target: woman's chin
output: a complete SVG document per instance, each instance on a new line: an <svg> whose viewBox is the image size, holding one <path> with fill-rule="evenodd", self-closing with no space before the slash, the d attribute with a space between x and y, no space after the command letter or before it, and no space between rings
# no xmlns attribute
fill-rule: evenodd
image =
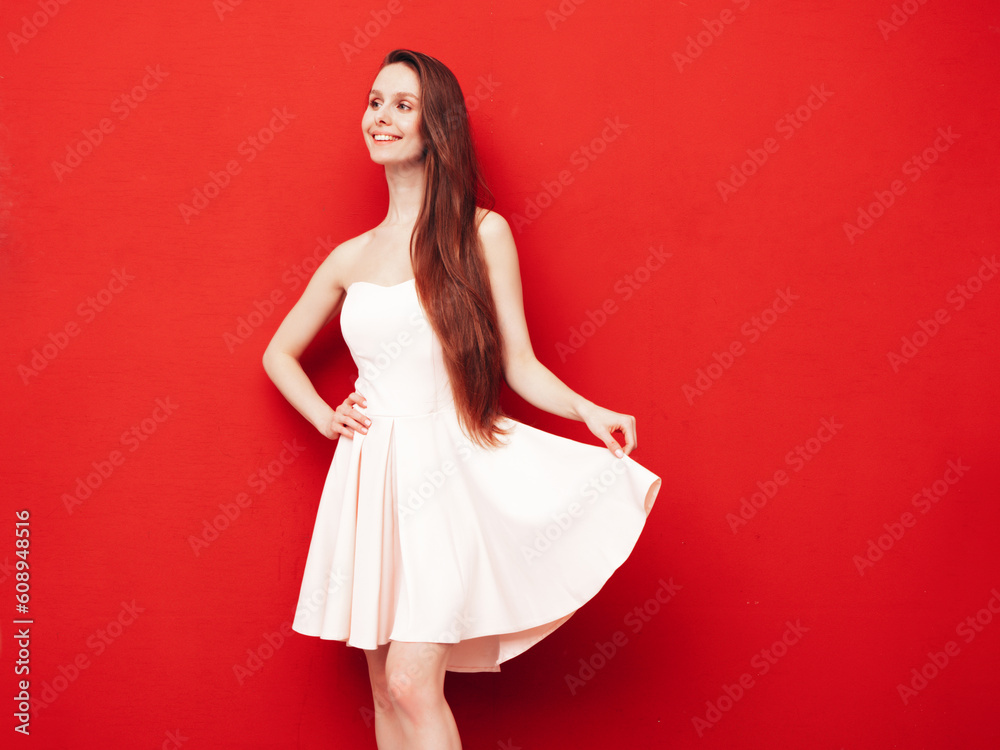
<svg viewBox="0 0 1000 750"><path fill-rule="evenodd" d="M370 151L370 157L373 162L380 165L400 169L415 169L423 166L424 159L415 157L407 158L400 158L397 156L387 154L383 154L376 151Z"/></svg>

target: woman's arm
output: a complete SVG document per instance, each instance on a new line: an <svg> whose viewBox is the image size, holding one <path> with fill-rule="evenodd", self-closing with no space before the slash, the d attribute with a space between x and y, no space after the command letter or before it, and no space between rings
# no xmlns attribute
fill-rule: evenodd
<svg viewBox="0 0 1000 750"><path fill-rule="evenodd" d="M508 385L523 398L534 406L559 416L585 422L588 428L611 450L620 456L619 446L611 433L619 429L625 438L624 454L630 453L636 447L635 419L629 415L616 413L592 403L569 388L536 358L531 345L524 312L522 290L516 248L508 223L500 214L489 212L482 220L479 231L489 272L504 348L504 373Z"/></svg>
<svg viewBox="0 0 1000 750"><path fill-rule="evenodd" d="M307 346L340 309L344 293L343 257L345 252L340 249L348 243L336 247L316 270L299 299L282 321L264 352L262 361L265 372L291 405L323 435L332 439L347 433L340 429L340 423L354 422L345 409L335 410L321 398L300 364L300 357Z"/></svg>

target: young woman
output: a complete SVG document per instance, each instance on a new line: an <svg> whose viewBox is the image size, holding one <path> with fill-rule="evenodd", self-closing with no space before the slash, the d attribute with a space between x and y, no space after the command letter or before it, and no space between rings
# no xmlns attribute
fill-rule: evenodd
<svg viewBox="0 0 1000 750"><path fill-rule="evenodd" d="M361 125L372 161L384 167L389 199L387 215L378 226L337 246L319 268L274 335L262 358L265 371L288 401L326 437L339 440L320 500L293 626L296 631L366 649L374 700L377 747L447 750L461 748L458 732L443 692L445 671L494 671L556 629L599 590L634 547L660 486L660 479L627 456L636 446L635 418L600 407L575 393L535 358L526 326L515 243L506 220L482 205L490 196L481 179L462 94L455 76L438 60L417 52L395 49L385 57L372 87ZM339 311L342 333L360 372L353 393L334 410L316 391L298 361L305 348ZM499 407L502 381L530 403L548 412L584 422L607 449L554 436L508 418Z"/></svg>

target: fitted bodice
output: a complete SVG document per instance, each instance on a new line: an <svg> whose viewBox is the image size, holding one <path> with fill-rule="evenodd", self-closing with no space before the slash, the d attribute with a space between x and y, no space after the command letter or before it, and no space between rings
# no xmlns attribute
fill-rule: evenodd
<svg viewBox="0 0 1000 750"><path fill-rule="evenodd" d="M383 286L367 282L355 282L348 288L341 312L341 330L358 370L355 389L367 399L367 407L362 411L369 416L419 416L455 406L440 343L419 301L414 278L392 286Z"/></svg>

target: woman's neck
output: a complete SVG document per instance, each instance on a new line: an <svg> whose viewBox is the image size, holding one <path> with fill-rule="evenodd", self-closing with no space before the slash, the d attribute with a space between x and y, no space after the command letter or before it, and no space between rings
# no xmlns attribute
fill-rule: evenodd
<svg viewBox="0 0 1000 750"><path fill-rule="evenodd" d="M383 226L411 226L415 223L423 202L425 183L425 161L420 163L404 165L386 165L385 170L389 196L389 203L386 218L383 222Z"/></svg>

